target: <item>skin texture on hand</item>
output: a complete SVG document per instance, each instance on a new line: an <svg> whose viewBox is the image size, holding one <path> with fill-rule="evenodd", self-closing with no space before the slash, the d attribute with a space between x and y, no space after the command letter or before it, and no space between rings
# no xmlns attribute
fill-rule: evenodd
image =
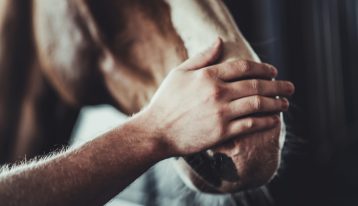
<svg viewBox="0 0 358 206"><path fill-rule="evenodd" d="M269 65L250 62L236 61L214 65L209 65L217 60L222 51L222 41L217 39L213 46L206 51L188 60L177 68L172 70L168 75L146 109L151 115L152 123L161 129L157 131L166 131L162 133L169 145L175 145L173 149L173 155L185 155L201 151L210 147L219 142L221 142L233 137L272 128L280 123L279 115L251 116L255 113L275 113L287 110L288 106L288 101L284 99L269 98L262 95L278 94L283 96L287 96L291 94L291 90L285 89L293 86L289 82L277 81L252 80L246 81L235 81L235 79L241 79L252 75L270 78L274 77L277 73L276 69ZM257 89L259 84L265 84L264 89ZM249 69L245 68L244 64L250 64Z"/></svg>
<svg viewBox="0 0 358 206"><path fill-rule="evenodd" d="M33 0L34 20L34 38L37 44L37 51L42 70L60 95L69 104L79 106L89 104L110 103L126 114L136 113L148 103L160 84L172 69L189 57L193 56L204 48L218 36L223 38L223 53L217 62L236 62L238 68L252 68L253 64L243 60L260 61L240 33L226 8L220 0L170 0L166 1L160 0L115 1L69 0L58 1L52 0ZM188 182L203 181L196 186L203 191L213 187L213 192L234 192L241 189L259 186L269 181L276 171L280 156L280 143L283 138L283 133L266 130L245 137L239 136L202 154L210 161L203 164L191 164L188 160L190 166L205 165L204 169L194 171L190 169L186 176L197 177ZM264 112L270 98L281 94L275 90L261 95L254 95L250 98L243 96L237 96L238 101L233 102L232 107L237 112L251 110L239 109L244 105L251 104L257 107L252 107ZM262 89L268 87L270 77L251 74L242 79L240 94L250 88ZM201 77L208 80L209 76L216 78L215 72L208 72ZM225 90L217 84L214 90L216 94ZM282 121L274 131L281 131ZM235 114L241 116L246 114Z"/></svg>
<svg viewBox="0 0 358 206"><path fill-rule="evenodd" d="M262 117L237 119L242 114L234 109L221 116L216 121L217 109L226 104L234 102L238 95L234 92L240 86L233 84L232 92L225 95L214 96L210 88L217 86L219 79L229 79L241 77L248 74L238 69L232 73L233 65L226 63L208 66L220 55L222 41L218 40L213 47L196 57L189 59L170 73L158 90L148 107L128 120L127 122L96 139L78 148L74 148L41 160L17 166L9 170L5 168L0 173L0 202L9 205L98 205L103 204L126 187L147 169L160 160L176 155L183 155L201 151L218 143L230 137L256 130L271 128L280 122L275 115ZM257 64L248 71L262 75L273 76L277 73L269 66L262 64ZM278 99L271 99L271 106L266 107L265 110L278 112L287 109L287 105ZM214 71L218 78L208 75L208 71ZM272 87L278 88L278 82L272 82ZM180 101L184 99L192 101L184 103ZM250 113L250 105L246 111ZM289 86L287 82L282 84ZM181 108L176 107L181 104Z"/></svg>
<svg viewBox="0 0 358 206"><path fill-rule="evenodd" d="M283 119L281 119L280 124L269 130L259 131L255 133L237 137L205 152L199 153L195 155L184 157L185 162L180 157L177 166L179 173L184 181L194 188L202 191L216 193L234 192L241 190L258 187L270 181L275 174L279 166L281 151L285 136ZM191 57L200 51L208 41L210 42L218 36L222 37L224 51L219 61L222 62L228 62L240 60L247 60L261 62L257 56L241 34L229 12L222 1L218 0L209 0L205 1L197 0L166 0L171 9L171 18L175 29L183 41L189 57ZM261 76L256 76L252 75L246 79L255 80L250 83L258 90L267 87L260 81L254 82L259 79L268 79ZM280 94L276 94L271 93L262 95L268 97L280 96ZM261 106L265 105L264 101L259 101ZM293 86L287 89L293 92Z"/></svg>

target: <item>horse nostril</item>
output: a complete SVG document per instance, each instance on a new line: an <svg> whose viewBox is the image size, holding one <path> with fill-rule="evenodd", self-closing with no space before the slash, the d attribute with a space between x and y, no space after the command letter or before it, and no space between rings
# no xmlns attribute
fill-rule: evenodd
<svg viewBox="0 0 358 206"><path fill-rule="evenodd" d="M239 177L237 169L231 158L224 154L220 153L215 153L212 160L213 168L218 175L219 175L221 179L229 181L237 181L240 179L240 175Z"/></svg>
<svg viewBox="0 0 358 206"><path fill-rule="evenodd" d="M235 182L239 180L240 176L238 175L238 171L234 163L231 158L224 154L220 153L215 153L209 154L205 152L201 152L196 154L185 157L185 159L190 166L205 180L211 184L216 187L221 187L221 181L224 180L231 182Z"/></svg>
<svg viewBox="0 0 358 206"><path fill-rule="evenodd" d="M196 171L201 177L212 185L216 187L222 186L221 185L221 181L220 177L216 171L213 167L213 159L209 155L204 152L203 152L198 153L193 155L190 155L184 158L194 171Z"/></svg>

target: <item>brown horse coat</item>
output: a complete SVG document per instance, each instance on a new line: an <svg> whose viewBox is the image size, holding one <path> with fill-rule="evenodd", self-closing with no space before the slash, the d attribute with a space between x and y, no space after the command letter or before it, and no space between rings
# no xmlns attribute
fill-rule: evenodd
<svg viewBox="0 0 358 206"><path fill-rule="evenodd" d="M217 36L221 36L224 41L225 52L221 61L240 58L259 61L236 27L229 13L222 2L214 0L203 1L195 0L116 0L104 0L100 1L90 0L34 0L30 1L10 0L0 0L0 159L2 163L18 160L47 152L56 146L66 144L70 136L80 108L85 105L106 103L113 105L126 114L131 114L140 110L149 100L169 70L207 46ZM248 136L236 139L207 152L180 159L176 163L185 181L204 191L213 192L229 192L261 185L270 180L275 173L279 164L282 136L281 127L273 128L270 134L252 138Z"/></svg>

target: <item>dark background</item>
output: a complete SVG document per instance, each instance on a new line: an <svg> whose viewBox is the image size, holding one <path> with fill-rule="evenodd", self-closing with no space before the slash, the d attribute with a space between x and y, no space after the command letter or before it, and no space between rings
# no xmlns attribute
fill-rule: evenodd
<svg viewBox="0 0 358 206"><path fill-rule="evenodd" d="M345 206L358 205L358 97L357 93L358 85L358 0L226 0L228 7L232 12L240 29L263 61L268 62L278 67L280 74L279 78L288 79L294 82L296 86L296 93L291 100L291 110L286 116L289 134L283 167L278 177L268 187L275 204L281 206L306 205L330 205ZM263 205L253 199L252 205Z"/></svg>

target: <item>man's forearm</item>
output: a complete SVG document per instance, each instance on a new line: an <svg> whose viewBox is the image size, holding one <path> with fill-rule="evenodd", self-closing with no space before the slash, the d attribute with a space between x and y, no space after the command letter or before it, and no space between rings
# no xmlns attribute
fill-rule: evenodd
<svg viewBox="0 0 358 206"><path fill-rule="evenodd" d="M269 79L277 76L277 70L268 65L251 62L237 61L229 62L216 65L209 65L221 55L222 43L218 38L215 43L204 52L186 61L170 72L146 108L123 124L98 138L78 148L73 148L65 152L59 153L49 158L15 167L11 170L0 172L0 202L5 205L101 205L123 189L153 164L167 157L188 155L202 151L231 138L275 127L279 122L277 115L246 117L253 113L274 112L286 111L288 107L288 101L266 97L269 96L288 96L292 94L294 88L290 82L257 81L236 81L236 79L243 79L249 76L263 76ZM254 85L263 85L259 91Z"/></svg>
<svg viewBox="0 0 358 206"><path fill-rule="evenodd" d="M11 171L1 173L0 178L0 200L2 204L9 205L52 205L98 205L103 204L133 181L148 168L158 161L166 157L157 146L156 138L150 135L155 134L146 125L149 121L143 121L139 116L135 116L126 123L79 148L74 148L67 151L60 155L19 167Z"/></svg>

